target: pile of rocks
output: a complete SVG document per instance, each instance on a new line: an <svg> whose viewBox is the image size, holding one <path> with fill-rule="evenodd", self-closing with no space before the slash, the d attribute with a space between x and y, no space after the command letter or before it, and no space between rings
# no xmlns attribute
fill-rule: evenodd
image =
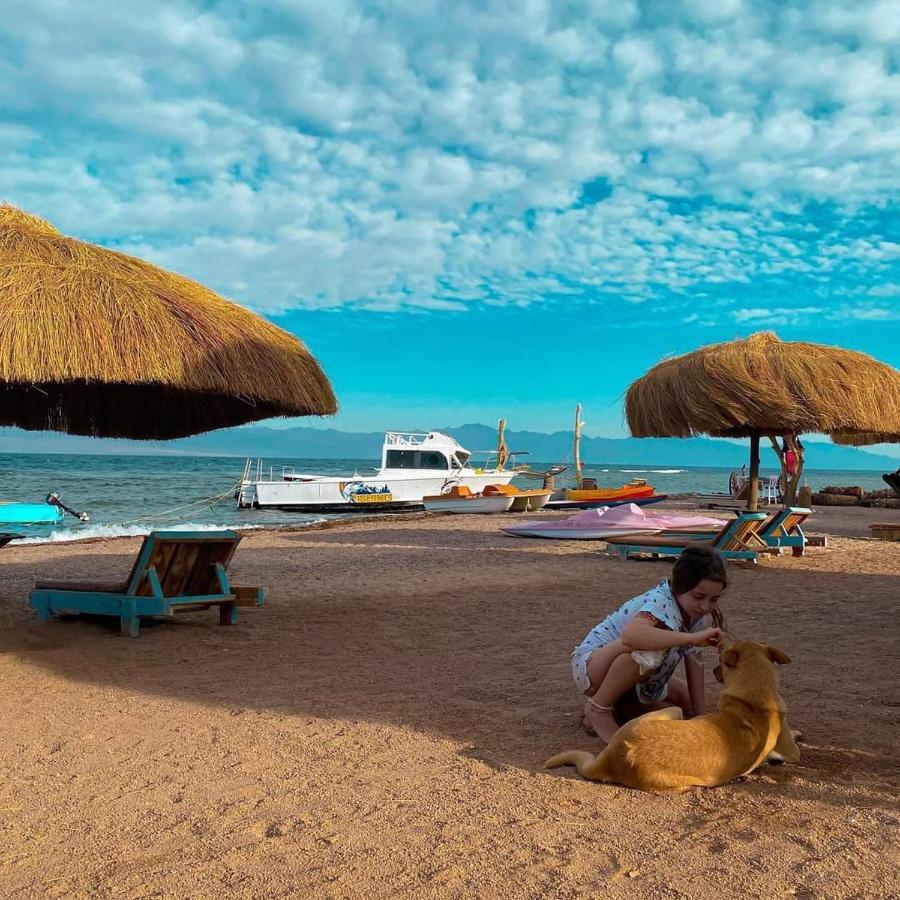
<svg viewBox="0 0 900 900"><path fill-rule="evenodd" d="M860 506L885 508L900 509L900 497L892 490L888 489L868 493L862 498Z"/></svg>
<svg viewBox="0 0 900 900"><path fill-rule="evenodd" d="M813 493L811 499L814 506L855 506L889 508L900 509L900 498L891 490L883 490L867 492L860 486L826 486L818 493Z"/></svg>

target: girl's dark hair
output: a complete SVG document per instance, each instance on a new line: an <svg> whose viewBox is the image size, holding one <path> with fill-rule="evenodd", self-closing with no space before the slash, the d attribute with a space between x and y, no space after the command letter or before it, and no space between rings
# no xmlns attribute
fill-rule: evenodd
<svg viewBox="0 0 900 900"><path fill-rule="evenodd" d="M702 579L709 579L721 583L723 588L727 588L727 575L724 561L718 552L713 548L702 545L689 545L682 552L674 564L671 581L672 592L676 597L693 589Z"/></svg>

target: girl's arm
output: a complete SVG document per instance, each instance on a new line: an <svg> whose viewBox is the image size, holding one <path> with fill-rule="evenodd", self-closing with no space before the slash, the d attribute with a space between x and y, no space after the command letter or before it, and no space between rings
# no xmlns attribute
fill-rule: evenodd
<svg viewBox="0 0 900 900"><path fill-rule="evenodd" d="M694 716L704 715L706 711L704 668L703 660L699 656L687 655L684 658L686 678L691 705Z"/></svg>
<svg viewBox="0 0 900 900"><path fill-rule="evenodd" d="M657 619L648 613L638 613L627 624L623 630L621 641L628 650L663 650L681 646L695 646L716 645L721 638L721 629L713 628L693 633L676 632L661 626Z"/></svg>

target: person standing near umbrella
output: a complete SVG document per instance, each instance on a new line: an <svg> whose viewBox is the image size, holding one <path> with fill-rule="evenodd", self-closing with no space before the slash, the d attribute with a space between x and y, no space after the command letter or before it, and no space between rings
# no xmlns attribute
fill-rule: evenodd
<svg viewBox="0 0 900 900"><path fill-rule="evenodd" d="M784 456L785 468L788 476L793 477L796 471L797 459L797 454L791 445L789 445L787 439L783 437L782 444L782 451Z"/></svg>

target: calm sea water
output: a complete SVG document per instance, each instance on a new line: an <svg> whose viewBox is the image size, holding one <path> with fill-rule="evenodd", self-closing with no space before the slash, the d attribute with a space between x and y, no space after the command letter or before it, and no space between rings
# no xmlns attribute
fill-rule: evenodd
<svg viewBox="0 0 900 900"><path fill-rule="evenodd" d="M237 509L233 494L243 470L243 459L228 457L69 455L0 454L0 473L5 490L1 499L31 502L42 501L53 490L71 507L89 513L91 521L86 525L67 515L61 526L12 527L34 541L56 541L90 537L144 534L154 528L181 527L198 529L233 528L256 528L283 524L299 525L360 514L323 514ZM663 493L727 491L729 469L625 466L584 465L584 475L596 478L599 485L618 486L634 478L644 478ZM375 460L266 459L267 464L294 466L299 471L324 474L363 473L378 466ZM878 472L809 470L805 478L814 490L827 484L855 484L870 490L885 488ZM516 478L515 485L537 487L541 482ZM532 463L534 470L548 467Z"/></svg>

